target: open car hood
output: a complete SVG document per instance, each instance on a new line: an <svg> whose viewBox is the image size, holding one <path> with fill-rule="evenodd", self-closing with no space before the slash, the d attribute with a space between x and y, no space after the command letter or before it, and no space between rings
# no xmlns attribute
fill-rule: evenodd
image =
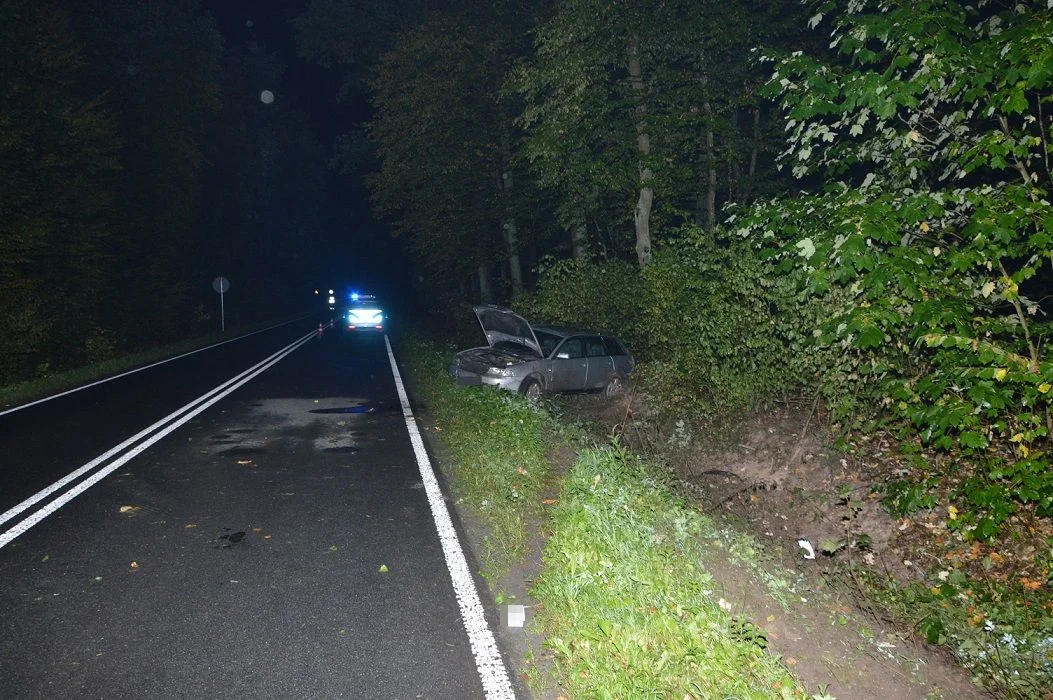
<svg viewBox="0 0 1053 700"><path fill-rule="evenodd" d="M507 309L488 305L474 307L474 310L491 348L496 343L502 341L508 341L520 343L532 349L538 356L542 356L540 345L529 323L522 317Z"/></svg>

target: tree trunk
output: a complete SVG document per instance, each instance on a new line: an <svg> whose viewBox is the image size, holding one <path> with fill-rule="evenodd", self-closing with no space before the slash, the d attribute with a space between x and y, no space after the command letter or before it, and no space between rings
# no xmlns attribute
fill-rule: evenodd
<svg viewBox="0 0 1053 700"><path fill-rule="evenodd" d="M576 260L583 260L586 256L586 227L584 221L573 228L571 235L573 258Z"/></svg>
<svg viewBox="0 0 1053 700"><path fill-rule="evenodd" d="M760 143L760 106L754 108L753 115L752 134L750 151L749 170L748 170L744 201L749 199L752 195L754 190L759 147Z"/></svg>
<svg viewBox="0 0 1053 700"><path fill-rule="evenodd" d="M523 293L522 273L519 249L519 243L516 222L511 203L511 190L514 183L511 170L502 173L502 188L505 201L505 216L502 225L502 233L508 250L508 267L511 283L513 297Z"/></svg>
<svg viewBox="0 0 1053 700"><path fill-rule="evenodd" d="M711 125L708 125L706 130L707 168L706 197L706 216L704 225L707 232L711 233L714 229L716 216L715 211L716 189L717 180L716 169L716 161L714 149L714 133ZM710 105L707 100L705 108L708 115L712 116Z"/></svg>
<svg viewBox="0 0 1053 700"><path fill-rule="evenodd" d="M485 263L478 266L478 279L480 300L484 303L492 303L493 299L488 267Z"/></svg>
<svg viewBox="0 0 1053 700"><path fill-rule="evenodd" d="M636 240L636 250L640 267L646 267L652 260L651 237L649 224L654 195L652 184L653 174L646 162L650 152L650 142L645 120L646 110L644 103L644 85L639 57L639 37L633 36L630 41L629 50L629 74L630 84L635 96L636 104L636 112L637 148L640 155L639 174L639 194L634 216Z"/></svg>

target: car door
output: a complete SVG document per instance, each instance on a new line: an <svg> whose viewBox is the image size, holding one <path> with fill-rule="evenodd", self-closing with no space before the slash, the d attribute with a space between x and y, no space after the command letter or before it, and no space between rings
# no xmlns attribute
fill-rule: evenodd
<svg viewBox="0 0 1053 700"><path fill-rule="evenodd" d="M611 358L613 372L617 374L623 379L627 377L634 368L634 360L619 338L612 336L602 336L607 349L607 353Z"/></svg>
<svg viewBox="0 0 1053 700"><path fill-rule="evenodd" d="M603 340L600 336L586 336L584 340L585 346L585 353L587 361L586 388L591 389L603 388L612 371L612 363Z"/></svg>
<svg viewBox="0 0 1053 700"><path fill-rule="evenodd" d="M565 339L561 345L557 347L551 361L549 391L571 391L584 389L587 376L588 369L584 338L580 336L572 336Z"/></svg>

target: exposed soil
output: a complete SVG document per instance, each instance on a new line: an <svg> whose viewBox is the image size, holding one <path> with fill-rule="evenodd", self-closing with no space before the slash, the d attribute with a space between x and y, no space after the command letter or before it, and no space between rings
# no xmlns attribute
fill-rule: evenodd
<svg viewBox="0 0 1053 700"><path fill-rule="evenodd" d="M640 397L629 395L614 403L593 395L566 397L566 411L596 424L599 430L617 431L626 443L665 459L695 497L697 507L727 527L753 534L764 553L737 557L716 545L704 565L725 591L724 599L766 633L769 649L778 655L811 693L826 692L840 700L884 698L990 698L945 651L928 646L871 611L838 565L849 559L904 580L922 576L922 568L912 558L912 540L907 526L886 514L866 473L849 459L829 449L815 404L789 404L755 417L732 432L723 432L719 440L701 438L688 426L680 424L659 429Z"/></svg>
<svg viewBox="0 0 1053 700"><path fill-rule="evenodd" d="M866 565L906 579L922 575L922 568L911 559L912 534L883 510L866 475L850 461L826 447L821 418L810 405L787 405L756 417L719 440L702 440L685 425L659 430L638 395L610 401L594 394L558 398L567 418L584 420L602 435L616 433L633 448L659 455L673 468L700 509L726 528L753 534L760 547L743 557L729 553L726 542L715 542L704 565L717 582L734 611L764 631L770 652L777 654L811 694L840 700L972 698L990 698L945 651L925 644L872 611L839 572L838 564L851 557ZM504 614L496 630L521 697L554 700L568 699L554 678L539 636L532 628L530 588L541 567L542 523L534 523L527 555L490 586L492 596L502 596L497 609L504 613L508 602L528 606L525 627L509 626ZM478 552L486 529L468 513L461 513L471 546ZM557 471L571 467L573 453L549 455ZM804 540L814 549L814 560L798 542Z"/></svg>

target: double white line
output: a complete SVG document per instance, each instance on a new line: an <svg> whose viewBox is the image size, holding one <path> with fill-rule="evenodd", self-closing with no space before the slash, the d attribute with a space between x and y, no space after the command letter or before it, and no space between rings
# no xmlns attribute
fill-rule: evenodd
<svg viewBox="0 0 1053 700"><path fill-rule="evenodd" d="M39 503L59 494L0 535L0 548L2 548L127 462L217 402L242 386L318 335L318 331L312 331L294 342L146 428L0 515L0 526L16 518Z"/></svg>

